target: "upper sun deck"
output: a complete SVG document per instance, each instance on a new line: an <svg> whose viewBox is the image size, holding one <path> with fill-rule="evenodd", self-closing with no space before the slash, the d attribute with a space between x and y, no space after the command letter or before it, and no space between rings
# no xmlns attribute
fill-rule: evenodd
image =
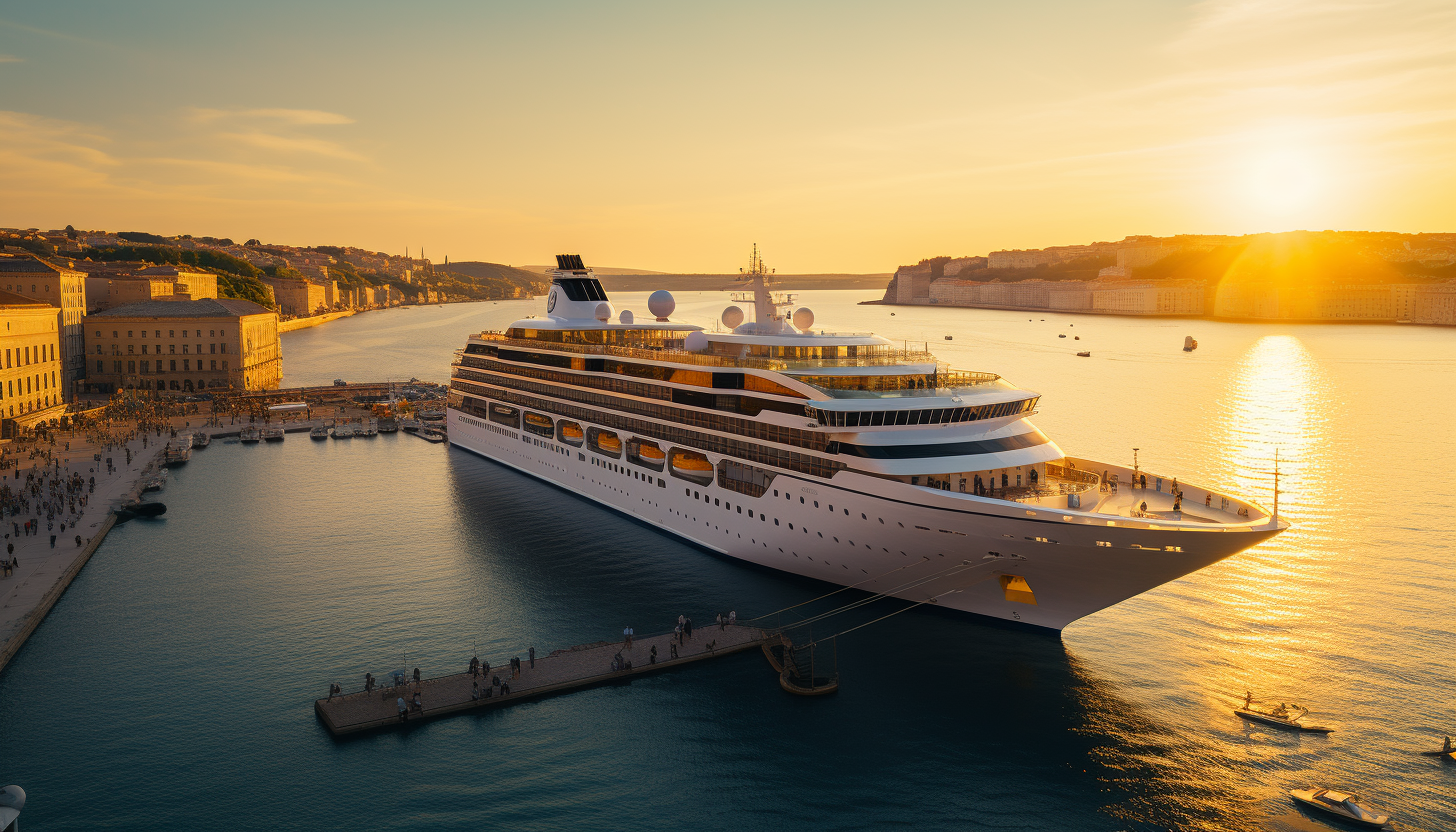
<svg viewBox="0 0 1456 832"><path fill-rule="evenodd" d="M856 398L951 397L974 388L1009 387L994 373L958 371L937 360L924 342L895 343L877 334L814 331L812 311L802 307L789 315L766 290L761 267L756 272L756 320L744 323L744 312L736 306L725 310L722 320L732 331L708 332L703 327L669 320L676 303L668 292L658 291L648 299L649 316L639 321L630 309L618 312L591 271L574 255L559 255L544 316L517 320L503 332L482 332L475 340L511 350L556 352L584 356L606 356L656 364L748 370L782 374L812 398Z"/></svg>

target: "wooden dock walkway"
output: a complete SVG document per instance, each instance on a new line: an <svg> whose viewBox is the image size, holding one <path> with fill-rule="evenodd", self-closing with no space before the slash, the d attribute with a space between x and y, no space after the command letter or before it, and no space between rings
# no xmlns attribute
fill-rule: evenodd
<svg viewBox="0 0 1456 832"><path fill-rule="evenodd" d="M623 649L623 641L601 642L562 649L537 657L534 669L523 654L520 676L513 679L509 664L492 665L489 676L497 676L509 686L509 694L485 697L490 680L467 672L422 680L417 687L411 680L397 687L389 683L370 692L360 691L315 700L316 715L334 736L403 725L460 713L501 707L555 693L621 681L759 647L779 637L761 629L738 624L721 627L717 623L694 629L693 638L685 640L676 659L669 658L676 637L671 633L634 639L631 650ZM399 720L397 700L402 697L408 704L418 690L423 712L410 712L406 721ZM630 669L612 671L613 658L618 652L633 665ZM481 681L481 699L473 699L475 681ZM649 662L653 646L657 648L657 663Z"/></svg>

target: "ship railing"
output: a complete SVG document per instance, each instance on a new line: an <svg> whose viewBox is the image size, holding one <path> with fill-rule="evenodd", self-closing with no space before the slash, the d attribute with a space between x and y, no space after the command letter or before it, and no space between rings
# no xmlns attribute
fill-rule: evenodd
<svg viewBox="0 0 1456 832"><path fill-rule="evenodd" d="M749 368L776 371L865 366L895 366L907 364L938 364L934 354L921 350L890 350L862 356L808 359L755 357L690 352L683 349L667 347L662 348L570 343L511 338L499 333L482 333L478 338L503 345L595 356L611 356L705 366Z"/></svg>

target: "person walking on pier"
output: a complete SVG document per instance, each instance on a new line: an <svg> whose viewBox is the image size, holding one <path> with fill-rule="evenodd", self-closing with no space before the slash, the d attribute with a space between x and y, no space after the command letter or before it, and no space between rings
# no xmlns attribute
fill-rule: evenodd
<svg viewBox="0 0 1456 832"><path fill-rule="evenodd" d="M530 668L534 669L535 665L535 649L533 645L528 651Z"/></svg>
<svg viewBox="0 0 1456 832"><path fill-rule="evenodd" d="M736 625L736 611L730 609L729 618L729 624Z"/></svg>
<svg viewBox="0 0 1456 832"><path fill-rule="evenodd" d="M686 639L690 640L692 636L692 621L690 617L685 618L684 633Z"/></svg>
<svg viewBox="0 0 1456 832"><path fill-rule="evenodd" d="M655 664L657 660L657 655L658 653L656 645L652 645L649 655L649 664Z"/></svg>
<svg viewBox="0 0 1456 832"><path fill-rule="evenodd" d="M402 696L397 698L398 719L401 723L407 721L408 712L408 708L404 699Z"/></svg>
<svg viewBox="0 0 1456 832"><path fill-rule="evenodd" d="M632 627L625 627L623 631L624 639L624 649L630 650L632 639Z"/></svg>
<svg viewBox="0 0 1456 832"><path fill-rule="evenodd" d="M418 687L421 682L421 675L420 671L417 666L413 671L413 680L414 684Z"/></svg>

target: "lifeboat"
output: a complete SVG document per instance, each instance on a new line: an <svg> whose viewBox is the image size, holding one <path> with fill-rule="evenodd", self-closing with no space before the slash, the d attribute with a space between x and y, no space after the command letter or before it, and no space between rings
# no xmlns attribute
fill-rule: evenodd
<svg viewBox="0 0 1456 832"><path fill-rule="evenodd" d="M598 448L610 454L619 454L622 448L621 441L615 434L603 431L597 435L595 442Z"/></svg>
<svg viewBox="0 0 1456 832"><path fill-rule="evenodd" d="M665 460L665 454L661 449L654 445L641 445L638 449L638 456L647 462L660 463Z"/></svg>
<svg viewBox="0 0 1456 832"><path fill-rule="evenodd" d="M560 426L560 435L564 441L579 444L583 441L584 435L580 426L576 423L568 421L563 421Z"/></svg>
<svg viewBox="0 0 1456 832"><path fill-rule="evenodd" d="M524 425L526 430L541 436L550 437L555 434L555 423L549 416L527 411L524 415Z"/></svg>
<svg viewBox="0 0 1456 832"><path fill-rule="evenodd" d="M674 468L685 473L705 474L713 472L713 465L708 459L700 454L688 452L680 452L673 455L672 464Z"/></svg>

